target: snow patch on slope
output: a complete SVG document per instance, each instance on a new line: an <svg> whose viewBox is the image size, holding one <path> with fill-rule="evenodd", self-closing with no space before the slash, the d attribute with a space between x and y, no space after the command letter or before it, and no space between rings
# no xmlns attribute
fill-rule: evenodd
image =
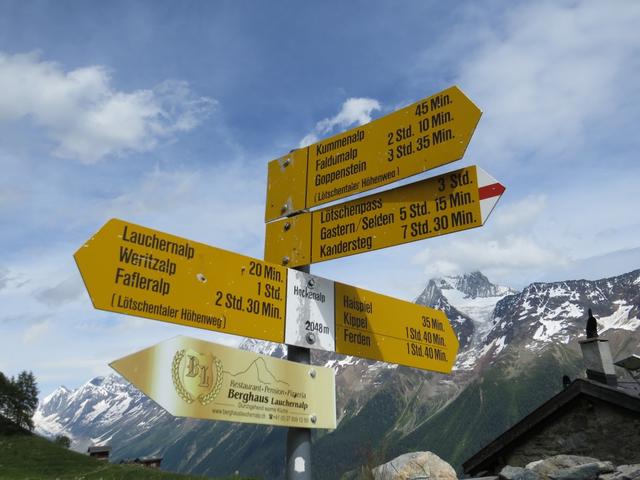
<svg viewBox="0 0 640 480"><path fill-rule="evenodd" d="M341 360L334 359L326 362L325 367L332 368L337 372L341 368L357 363L357 359L352 356L346 356Z"/></svg>
<svg viewBox="0 0 640 480"><path fill-rule="evenodd" d="M65 434L69 436L63 425L59 423L59 416L56 414L44 416L40 410L36 410L33 419L35 428L35 432L39 435L47 437L54 437L60 434Z"/></svg>
<svg viewBox="0 0 640 480"><path fill-rule="evenodd" d="M442 277L436 281L443 295L453 307L468 317L473 321L475 327L474 338L471 344L476 344L484 340L492 327L492 318L497 303L508 295L516 293L514 290L508 287L491 284L487 279L478 272L478 274L485 282L483 294L471 295L466 291L461 290L456 286L468 284L470 276L456 277Z"/></svg>
<svg viewBox="0 0 640 480"><path fill-rule="evenodd" d="M602 332L612 329L620 329L634 331L640 328L640 319L636 318L629 318L629 312L633 309L633 305L629 305L622 301L613 302L618 304L618 309L611 315L607 317L602 317L597 320Z"/></svg>
<svg viewBox="0 0 640 480"><path fill-rule="evenodd" d="M442 290L442 292L452 306L461 312L479 323L485 323L489 322L496 304L504 296L482 297L470 298L460 291L453 289Z"/></svg>
<svg viewBox="0 0 640 480"><path fill-rule="evenodd" d="M546 342L550 340L553 336L561 332L565 327L565 323L561 320L549 320L541 319L538 321L540 325L534 334L532 339L542 342Z"/></svg>
<svg viewBox="0 0 640 480"><path fill-rule="evenodd" d="M556 318L560 317L565 318L578 318L582 317L584 313L583 309L579 306L573 303L567 301L558 307L545 314L546 318ZM544 309L543 312L539 312L542 314L544 313Z"/></svg>

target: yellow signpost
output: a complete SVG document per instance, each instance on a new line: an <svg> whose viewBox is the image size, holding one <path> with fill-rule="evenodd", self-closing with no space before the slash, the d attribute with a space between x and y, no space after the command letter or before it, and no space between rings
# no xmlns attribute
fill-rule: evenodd
<svg viewBox="0 0 640 480"><path fill-rule="evenodd" d="M444 312L286 268L300 266L481 226L489 215L505 188L478 167L470 167L392 190L316 211L290 216L307 209L373 189L462 158L481 115L480 110L455 86L374 121L285 155L269 163L266 212L267 230L265 262L113 218L73 255L95 308L210 330L289 344L293 353L308 362L308 351L300 347L320 349L444 373L451 372L460 344ZM277 359L185 337L177 337L113 362L112 367L173 415L291 427L287 450L287 477L296 476L309 460L309 428L336 428L335 381L333 369Z"/></svg>
<svg viewBox="0 0 640 480"><path fill-rule="evenodd" d="M459 88L454 86L360 127L355 128L291 153L269 163L265 220L270 221L286 215L385 185L462 158L482 113L464 94Z"/></svg>
<svg viewBox="0 0 640 480"><path fill-rule="evenodd" d="M396 299L355 287L336 283L335 293L336 301L336 352L443 373L450 373L454 364L459 345L456 335L446 317L442 311L407 302L401 302Z"/></svg>
<svg viewBox="0 0 640 480"><path fill-rule="evenodd" d="M439 372L451 370L458 346L446 317L437 310L300 272L112 218L74 255L94 306L99 309L143 317L205 329L294 345L361 356ZM432 359L424 346L425 358L421 362L416 347L405 347L407 342L419 344L415 339L406 339L403 333L419 327L423 318L436 318L443 327L432 331L433 338L445 338L445 344L436 343L428 346L444 353Z"/></svg>
<svg viewBox="0 0 640 480"><path fill-rule="evenodd" d="M95 308L189 326L283 343L284 333L287 269L279 266L116 219L112 219L74 254L79 269Z"/></svg>
<svg viewBox="0 0 640 480"><path fill-rule="evenodd" d="M303 365L272 357L232 348L188 337L176 337L113 362L111 366L130 382L174 416L282 426L313 428L336 428L335 393L335 374L331 368Z"/></svg>
<svg viewBox="0 0 640 480"><path fill-rule="evenodd" d="M473 166L348 202L272 222L266 225L265 260L275 263L283 263L291 267L352 255L481 226L485 222L504 190L503 186L480 168Z"/></svg>

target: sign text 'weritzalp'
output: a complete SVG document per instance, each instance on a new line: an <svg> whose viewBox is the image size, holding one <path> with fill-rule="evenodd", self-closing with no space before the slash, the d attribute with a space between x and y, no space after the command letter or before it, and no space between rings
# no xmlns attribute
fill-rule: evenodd
<svg viewBox="0 0 640 480"><path fill-rule="evenodd" d="M382 186L437 167L462 158L481 115L480 110L455 86L364 125L295 151L269 163L266 210L266 221Z"/></svg>
<svg viewBox="0 0 640 480"><path fill-rule="evenodd" d="M141 391L175 416L271 425L311 428L336 428L335 393L335 375L333 369L300 364L252 352L226 347L201 340L185 337L176 337L113 362L111 366Z"/></svg>
<svg viewBox="0 0 640 480"><path fill-rule="evenodd" d="M272 222L266 225L265 260L294 267L361 253L482 226L492 211L505 188L482 169L472 166L344 203Z"/></svg>
<svg viewBox="0 0 640 480"><path fill-rule="evenodd" d="M450 372L459 347L456 336L444 314L440 311L293 270L112 218L74 255L94 306L100 309L232 334L355 355L440 372Z"/></svg>

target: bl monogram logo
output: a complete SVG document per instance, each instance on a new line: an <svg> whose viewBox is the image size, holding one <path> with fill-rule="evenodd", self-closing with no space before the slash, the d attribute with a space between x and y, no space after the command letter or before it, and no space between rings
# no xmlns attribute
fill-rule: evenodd
<svg viewBox="0 0 640 480"><path fill-rule="evenodd" d="M182 349L175 353L172 363L172 380L176 392L186 403L190 404L197 400L203 406L212 402L218 394L222 386L223 374L223 366L221 361L210 353L200 353L190 349Z"/></svg>

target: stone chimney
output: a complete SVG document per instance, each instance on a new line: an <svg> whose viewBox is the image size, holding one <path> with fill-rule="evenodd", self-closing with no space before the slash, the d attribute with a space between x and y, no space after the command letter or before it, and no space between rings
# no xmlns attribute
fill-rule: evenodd
<svg viewBox="0 0 640 480"><path fill-rule="evenodd" d="M609 345L609 341L601 338L597 337L579 341L581 347L586 369L587 378L612 386L617 387L617 379Z"/></svg>

